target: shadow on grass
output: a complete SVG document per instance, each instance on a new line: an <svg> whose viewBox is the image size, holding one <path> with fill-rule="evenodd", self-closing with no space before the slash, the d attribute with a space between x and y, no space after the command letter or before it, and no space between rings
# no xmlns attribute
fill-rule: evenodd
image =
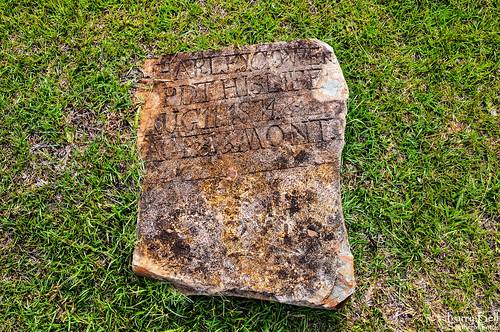
<svg viewBox="0 0 500 332"><path fill-rule="evenodd" d="M343 330L347 327L345 310L327 310L302 307L275 302L231 296L209 296L199 295L186 297L178 292L170 283L138 277L138 286L147 291L148 295L163 302L164 320L171 328L181 328L189 325L192 331L320 331L332 331Z"/></svg>

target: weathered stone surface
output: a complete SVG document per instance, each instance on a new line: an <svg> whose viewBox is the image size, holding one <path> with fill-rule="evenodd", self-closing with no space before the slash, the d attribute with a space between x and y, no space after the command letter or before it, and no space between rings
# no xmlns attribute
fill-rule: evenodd
<svg viewBox="0 0 500 332"><path fill-rule="evenodd" d="M339 65L331 47L317 40L298 40L206 51L174 54L147 60L136 96L143 104L140 114L138 144L145 166L138 224L139 241L134 252L133 267L136 274L170 281L185 294L232 295L263 299L311 307L338 308L354 292L353 257L350 252L342 211L339 184L339 164L344 141L344 130L348 90Z"/></svg>

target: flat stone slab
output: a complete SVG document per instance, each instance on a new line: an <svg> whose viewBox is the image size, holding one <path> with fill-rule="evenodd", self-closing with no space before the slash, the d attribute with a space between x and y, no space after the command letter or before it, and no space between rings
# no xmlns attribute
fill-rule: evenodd
<svg viewBox="0 0 500 332"><path fill-rule="evenodd" d="M138 134L138 146L144 161L145 173L142 182L143 193L140 201L137 233L139 238L133 257L133 269L136 274L170 281L185 294L230 295L277 301L290 304L331 309L340 307L354 291L353 257L350 250L343 218L339 185L340 159L343 146L348 89L340 67L331 47L319 40L298 40L206 51L179 53L146 60L136 94L137 99L142 103Z"/></svg>

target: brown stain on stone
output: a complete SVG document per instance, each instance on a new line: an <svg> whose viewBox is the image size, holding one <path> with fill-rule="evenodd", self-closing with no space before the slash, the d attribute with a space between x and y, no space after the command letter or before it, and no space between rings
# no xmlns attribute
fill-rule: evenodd
<svg viewBox="0 0 500 332"><path fill-rule="evenodd" d="M213 51L184 53L148 60L143 69L145 77L136 95L143 103L139 117L138 147L146 163L137 233L141 240L136 247L133 268L137 274L171 281L185 294L221 294L251 297L315 307L336 308L352 293L355 281L340 205L339 178L347 89L335 56L326 46L315 40L300 40L285 43L265 44ZM338 90L334 84L322 86L330 79L340 83Z"/></svg>

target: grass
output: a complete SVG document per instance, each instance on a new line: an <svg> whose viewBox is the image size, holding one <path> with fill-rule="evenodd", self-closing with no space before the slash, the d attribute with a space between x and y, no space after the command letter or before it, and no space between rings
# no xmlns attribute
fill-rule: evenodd
<svg viewBox="0 0 500 332"><path fill-rule="evenodd" d="M245 1L190 1L142 2L49 0L37 2L0 0L0 295L0 329L4 331L112 331L116 330L209 331L403 331L481 330L477 323L458 324L460 317L494 316L500 309L500 4L497 0L459 1L389 1L364 0L335 2L318 0ZM245 299L182 296L168 284L136 277L131 270L141 166L136 147L137 108L130 94L137 68L147 56L177 52L309 37L319 38L333 46L350 88L349 110L342 170L342 192L346 223L355 260L358 289L343 311L334 312ZM483 323L484 330L499 330L500 320Z"/></svg>

